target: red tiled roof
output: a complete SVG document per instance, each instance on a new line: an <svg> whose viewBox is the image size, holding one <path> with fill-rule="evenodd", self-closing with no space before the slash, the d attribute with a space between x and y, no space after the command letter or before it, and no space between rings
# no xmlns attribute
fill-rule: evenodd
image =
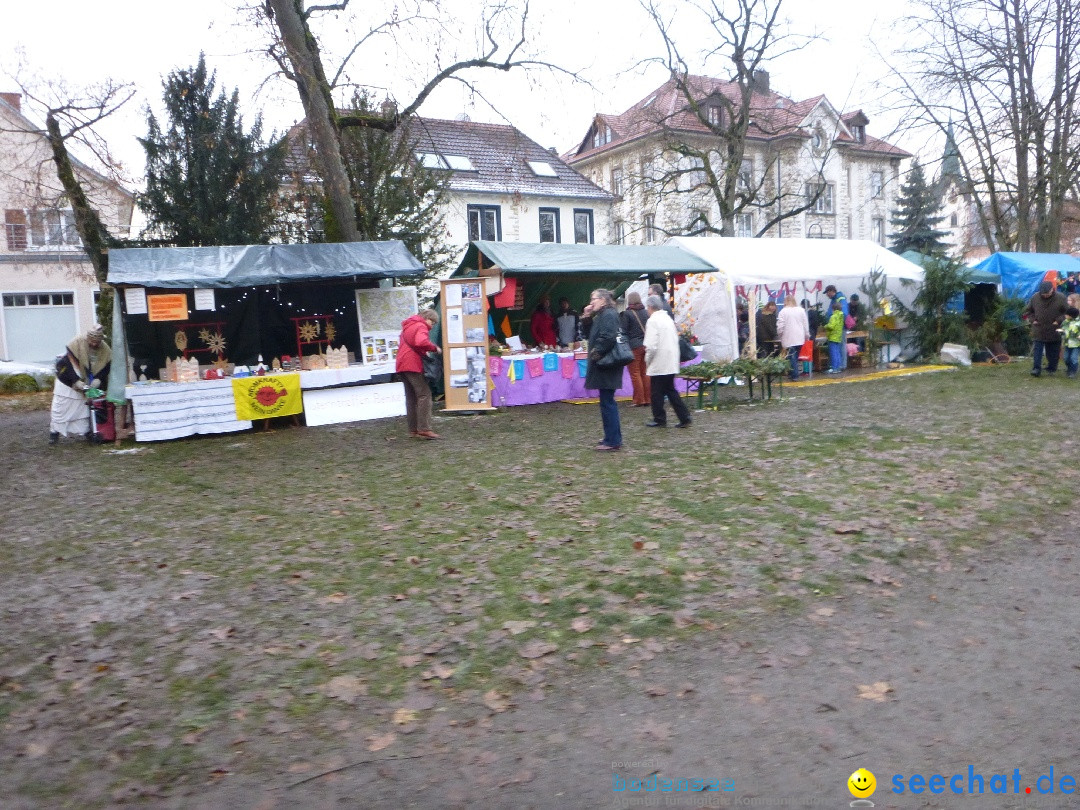
<svg viewBox="0 0 1080 810"><path fill-rule="evenodd" d="M612 136L608 143L595 147L589 142L593 129L578 147L563 155L567 161L573 163L617 147L633 140L665 130L696 134L709 134L709 130L687 106L686 100L673 77L650 94L621 114L597 114L595 121L611 128ZM809 138L811 133L800 125L819 103L828 102L823 95L799 101L794 101L770 90L755 89L751 97L751 124L747 134L748 139L755 141L770 141L793 137ZM687 82L695 99L702 102L713 96L722 95L737 105L741 103L739 86L736 82L700 76L687 76ZM844 132L838 132L835 143L849 145L857 150L887 154L898 157L908 157L908 153L883 141L867 136L866 143L857 143ZM861 115L861 110L851 115Z"/></svg>

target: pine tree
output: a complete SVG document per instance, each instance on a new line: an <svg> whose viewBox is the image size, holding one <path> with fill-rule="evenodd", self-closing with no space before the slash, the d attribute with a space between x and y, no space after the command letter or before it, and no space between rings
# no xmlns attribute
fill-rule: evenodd
<svg viewBox="0 0 1080 810"><path fill-rule="evenodd" d="M350 181L356 212L356 224L362 240L400 239L426 266L430 279L450 269L457 250L446 242L447 231L443 214L450 174L424 167L416 158L417 127L422 125L418 118L404 121L393 133L374 128L349 128L342 132L342 153ZM370 97L358 92L352 99L350 113L368 116L378 114L393 115L396 110L375 108Z"/></svg>
<svg viewBox="0 0 1080 810"><path fill-rule="evenodd" d="M896 230L892 237L893 245L891 249L899 255L911 249L926 255L945 255L950 247L942 240L947 234L936 227L944 218L941 214L941 202L932 186L927 183L922 167L918 161L914 161L905 184L900 189L895 215L890 221Z"/></svg>
<svg viewBox="0 0 1080 810"><path fill-rule="evenodd" d="M208 74L202 53L195 68L172 72L163 84L168 127L163 131L152 111L147 113L148 137L139 139L147 155L147 190L137 199L149 222L144 237L166 241L177 246L197 246L265 243L274 229L278 185L283 171L285 151L284 139L268 144L263 143L261 118L257 118L249 131L245 131L239 108L239 97L235 89L229 98L222 90L215 99L215 73Z"/></svg>

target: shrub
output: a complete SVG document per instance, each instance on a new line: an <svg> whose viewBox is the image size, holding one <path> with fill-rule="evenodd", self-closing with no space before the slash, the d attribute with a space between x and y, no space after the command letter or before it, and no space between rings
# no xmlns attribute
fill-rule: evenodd
<svg viewBox="0 0 1080 810"><path fill-rule="evenodd" d="M31 393L36 392L40 390L38 382L32 375L25 373L18 373L10 375L0 375L0 393L8 394Z"/></svg>

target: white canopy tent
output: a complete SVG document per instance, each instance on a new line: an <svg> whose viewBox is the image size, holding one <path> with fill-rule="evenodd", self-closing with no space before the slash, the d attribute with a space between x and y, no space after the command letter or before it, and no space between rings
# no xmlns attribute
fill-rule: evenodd
<svg viewBox="0 0 1080 810"><path fill-rule="evenodd" d="M885 274L887 292L909 306L923 280L923 268L868 240L845 240L790 238L768 239L697 237L675 237L667 241L713 264L731 289L730 317L726 312L714 312L716 294L711 285L698 292L691 282L683 311L693 313L694 329L707 348L706 359L730 359L738 350L731 351L731 334L736 331L734 297L736 292L746 294L753 290L758 298L794 295L797 300L809 299L812 304L822 299L824 287L832 284L848 296L858 291L863 279L876 269ZM723 352L708 351L711 346Z"/></svg>

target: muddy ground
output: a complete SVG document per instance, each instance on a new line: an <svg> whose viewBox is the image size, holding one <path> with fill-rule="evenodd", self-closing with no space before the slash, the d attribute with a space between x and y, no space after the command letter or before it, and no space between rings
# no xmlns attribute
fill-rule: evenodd
<svg viewBox="0 0 1080 810"><path fill-rule="evenodd" d="M276 639L341 631L296 609L298 628L289 625L291 589L264 592L266 621L240 628L236 605L260 585L213 591L206 572L192 567L213 534L199 524L199 497L186 517L144 501L146 489L123 477L123 457L73 443L46 448L47 413L0 413L6 519L0 553L0 760L0 803L6 808L146 806L172 808L468 807L545 808L664 806L847 807L847 775L862 766L877 775L876 807L1061 807L1071 803L1069 776L1080 781L1080 737L1073 719L1080 685L1080 637L1074 623L1080 586L1076 450L1068 425L1078 389L1062 380L1029 381L1019 368L1002 372L802 389L785 404L696 415L694 442L725 442L736 453L760 448L764 438L903 427L896 449L879 449L882 478L851 480L837 451L836 499L847 511L833 530L839 539L890 516L895 501L931 499L919 481L889 461L941 453L931 490L976 482L973 499L942 500L918 512L926 531L903 528L917 554L892 554L867 576L853 576L815 597L761 592L740 601L736 619L648 639L624 635L587 666L548 657L525 661L518 689L492 697L477 689L425 688L385 702L368 695L311 715L271 694L265 662ZM124 539L126 525L171 523L178 557L155 565ZM913 793L910 776L963 775L955 784L967 793L969 768L983 776L983 796ZM562 406L499 428L515 435L538 418L592 432L595 412ZM715 780L720 791L700 793L617 790L655 777ZM178 679L207 670L200 711L177 725L191 699ZM198 452L220 453L229 439L202 439ZM441 431L461 438L476 428L446 422ZM829 578L804 560L796 577ZM648 434L629 432L627 461ZM402 708L416 718L390 724L388 714ZM215 671L229 688L214 694ZM273 436L260 446L272 456Z"/></svg>

